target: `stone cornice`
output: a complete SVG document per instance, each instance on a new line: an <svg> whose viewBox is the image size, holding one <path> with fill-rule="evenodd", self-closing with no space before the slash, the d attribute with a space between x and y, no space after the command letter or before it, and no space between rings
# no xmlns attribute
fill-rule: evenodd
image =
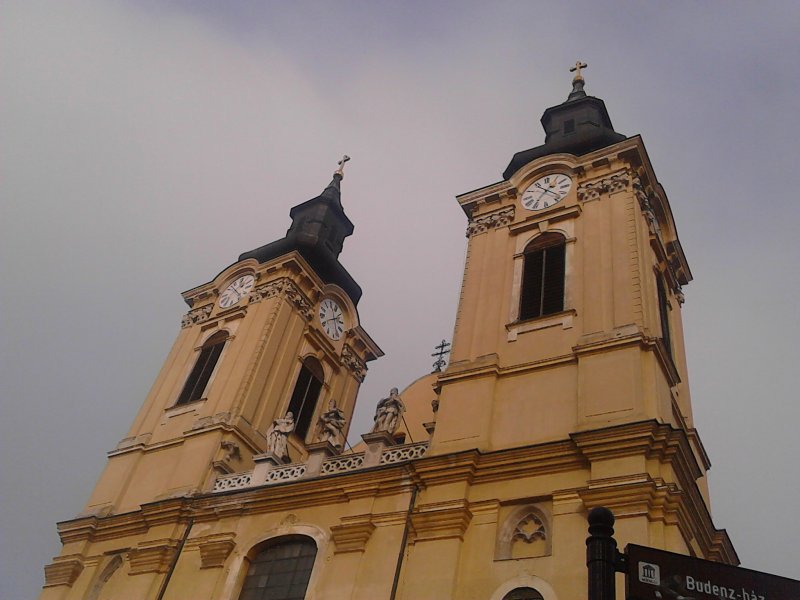
<svg viewBox="0 0 800 600"><path fill-rule="evenodd" d="M514 198L518 192L509 181L504 180L475 190L458 195L456 199L461 206L469 218L479 204L489 204L500 201L505 198Z"/></svg>
<svg viewBox="0 0 800 600"><path fill-rule="evenodd" d="M144 534L152 527L163 524L173 524L187 521L190 514L190 498L176 498L151 503L143 505L139 510L121 514L102 517L97 516L81 517L68 521L61 522L57 524L59 536L63 544L81 541L95 541Z"/></svg>
<svg viewBox="0 0 800 600"><path fill-rule="evenodd" d="M193 538L188 540L185 547L188 550L196 549L200 551L201 564L200 569L215 568L221 568L227 558L233 550L235 546L235 533L224 533L222 534L214 534L197 538Z"/></svg>
<svg viewBox="0 0 800 600"><path fill-rule="evenodd" d="M465 532L473 516L468 507L468 501L463 500L427 504L418 506L411 515L411 527L409 543L453 538L462 539Z"/></svg>
<svg viewBox="0 0 800 600"><path fill-rule="evenodd" d="M142 542L135 548L132 548L129 552L130 569L129 574L134 575L149 573L167 573L179 546L179 541L174 539L159 539Z"/></svg>
<svg viewBox="0 0 800 600"><path fill-rule="evenodd" d="M277 512L315 506L350 503L353 499L410 493L414 486L423 489L452 483L478 485L561 472L584 471L588 478L592 462L640 455L668 466L673 478L670 482L656 477L657 472L628 475L619 478L588 482L574 491L588 505L603 502L628 510L645 510L649 518L670 520L680 527L687 540L697 539L705 555L735 563L735 553L724 531L716 530L695 480L704 474L684 430L651 420L575 433L568 439L519 448L482 452L476 449L452 453L428 455L413 461L345 472L337 475L156 502L145 505L137 512L105 517L86 517L59 524L59 531L64 543L86 540L103 540L143 534L155 525L172 524L184 521L191 515L196 523L212 523L228 517ZM416 510L412 519L415 540L461 536L473 513L467 504L456 506L427 506ZM371 535L372 527L405 522L404 512L343 520L335 526L334 541L341 552L360 551ZM160 568L170 548L159 548L139 547L141 569ZM211 540L206 549L206 563L215 567L230 545L222 540Z"/></svg>
<svg viewBox="0 0 800 600"><path fill-rule="evenodd" d="M536 476L579 469L588 469L589 464L585 457L581 455L572 441L558 441L542 444L493 452L480 455L474 479L475 484L527 477Z"/></svg>
<svg viewBox="0 0 800 600"><path fill-rule="evenodd" d="M640 455L657 459L663 463L670 462L677 471L681 471L685 480L693 482L704 474L694 458L686 433L682 430L652 420L636 423L616 426L571 434L571 438L581 453L591 462L627 456Z"/></svg>
<svg viewBox="0 0 800 600"><path fill-rule="evenodd" d="M335 546L334 553L359 552L363 552L367 543L376 527L372 520L372 515L368 514L342 517L340 525L331 526L331 537Z"/></svg>
<svg viewBox="0 0 800 600"><path fill-rule="evenodd" d="M468 225L466 232L466 237L471 237L489 231L489 230L508 226L513 222L515 214L515 206L507 206L497 210L483 214L472 219Z"/></svg>
<svg viewBox="0 0 800 600"><path fill-rule="evenodd" d="M54 562L44 567L45 577L45 581L44 588L53 587L62 585L67 586L72 586L84 568L84 556L77 554L72 554L63 556L56 557Z"/></svg>

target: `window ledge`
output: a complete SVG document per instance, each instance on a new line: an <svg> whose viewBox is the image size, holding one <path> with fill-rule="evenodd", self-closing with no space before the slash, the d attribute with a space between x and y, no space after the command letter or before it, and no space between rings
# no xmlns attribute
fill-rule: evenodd
<svg viewBox="0 0 800 600"><path fill-rule="evenodd" d="M167 418L171 418L183 414L190 412L195 412L198 407L205 403L206 397L183 404L173 406L164 410Z"/></svg>
<svg viewBox="0 0 800 600"><path fill-rule="evenodd" d="M577 313L575 309L568 309L563 311L556 313L521 321L516 321L506 325L507 335L507 340L510 342L516 341L519 334L560 325L564 329L568 329L573 327L573 320Z"/></svg>

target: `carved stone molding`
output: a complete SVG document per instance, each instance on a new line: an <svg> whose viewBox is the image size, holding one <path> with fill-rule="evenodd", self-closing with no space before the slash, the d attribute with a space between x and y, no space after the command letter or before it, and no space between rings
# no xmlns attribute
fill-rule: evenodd
<svg viewBox="0 0 800 600"><path fill-rule="evenodd" d="M264 299L277 296L284 288L285 279L279 279L258 287L251 291L249 296L248 301L251 304L259 302Z"/></svg>
<svg viewBox="0 0 800 600"><path fill-rule="evenodd" d="M167 572L177 550L178 542L171 539L161 539L143 543L138 547L130 550L129 556L130 564L130 575L150 573L165 573Z"/></svg>
<svg viewBox="0 0 800 600"><path fill-rule="evenodd" d="M44 587L50 587L63 585L72 586L84 568L83 559L82 555L69 555L55 558L54 562L44 567L45 575L45 582Z"/></svg>
<svg viewBox="0 0 800 600"><path fill-rule="evenodd" d="M370 515L357 515L359 516L346 517L342 518L340 525L331 526L331 536L335 546L334 553L357 552L363 552L367 542L371 536L376 526L370 521Z"/></svg>
<svg viewBox="0 0 800 600"><path fill-rule="evenodd" d="M313 312L313 304L309 299L292 280L284 277L267 283L256 288L251 292L248 298L249 303L254 303L283 294L286 298L301 314L307 320L311 320Z"/></svg>
<svg viewBox="0 0 800 600"><path fill-rule="evenodd" d="M537 540L546 540L547 538L545 526L541 518L536 513L530 512L518 522L512 534L512 540L521 540L526 543L531 543Z"/></svg>
<svg viewBox="0 0 800 600"><path fill-rule="evenodd" d="M631 173L627 170L623 170L612 174L599 180L588 182L580 185L577 190L578 201L585 202L599 199L601 195L605 193L609 194L624 191L631 182Z"/></svg>
<svg viewBox="0 0 800 600"><path fill-rule="evenodd" d="M660 236L661 232L659 224L648 195L645 190L640 178L637 176L632 177L632 185L641 209L647 221L650 233L655 236Z"/></svg>
<svg viewBox="0 0 800 600"><path fill-rule="evenodd" d="M284 293L287 299L308 322L312 319L313 311L313 306L311 302L299 288L290 280L285 280L284 287Z"/></svg>
<svg viewBox="0 0 800 600"><path fill-rule="evenodd" d="M460 501L438 504L422 505L411 516L413 532L412 539L414 543L424 541L453 538L463 539L464 534L472 518L472 515L465 500Z"/></svg>
<svg viewBox="0 0 800 600"><path fill-rule="evenodd" d="M349 345L345 344L343 347L341 359L342 364L350 371L359 382L363 382L366 374L367 368L366 364Z"/></svg>
<svg viewBox="0 0 800 600"><path fill-rule="evenodd" d="M200 552L201 560L201 569L214 568L221 568L233 550L236 544L233 540L234 533L208 536L200 539L196 541Z"/></svg>
<svg viewBox="0 0 800 600"><path fill-rule="evenodd" d="M507 226L513 221L516 209L512 206L501 210L486 214L476 218L470 222L467 228L466 236L469 237L486 232L491 229Z"/></svg>
<svg viewBox="0 0 800 600"><path fill-rule="evenodd" d="M241 459L241 454L240 447L237 443L230 440L223 440L219 443L221 448L225 453L223 460L230 461L236 459Z"/></svg>
<svg viewBox="0 0 800 600"><path fill-rule="evenodd" d="M183 316L181 323L181 327L183 328L206 321L209 317L213 309L213 304L209 304L190 311Z"/></svg>

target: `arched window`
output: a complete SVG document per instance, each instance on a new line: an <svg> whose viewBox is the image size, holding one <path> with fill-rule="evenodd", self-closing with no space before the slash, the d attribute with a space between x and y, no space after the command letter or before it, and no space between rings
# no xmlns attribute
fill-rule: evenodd
<svg viewBox="0 0 800 600"><path fill-rule="evenodd" d="M524 262L519 320L524 320L564 311L565 257L566 239L559 233L546 233L534 239L526 248L524 252Z"/></svg>
<svg viewBox="0 0 800 600"><path fill-rule="evenodd" d="M668 306L666 291L661 277L657 275L656 277L659 313L662 338L665 348L670 356L672 354Z"/></svg>
<svg viewBox="0 0 800 600"><path fill-rule="evenodd" d="M308 356L303 361L287 411L292 412L295 422L295 433L304 439L310 427L324 379L324 374L322 366L317 359Z"/></svg>
<svg viewBox="0 0 800 600"><path fill-rule="evenodd" d="M203 398L210 378L228 339L228 332L220 331L211 336L203 345L198 358L191 372L177 401L177 405L185 404Z"/></svg>
<svg viewBox="0 0 800 600"><path fill-rule="evenodd" d="M251 560L239 600L304 600L317 551L316 543L310 538L303 536L288 536L280 538L261 551Z"/></svg>
<svg viewBox="0 0 800 600"><path fill-rule="evenodd" d="M536 589L528 587L521 587L513 590L504 596L503 600L543 600L543 597Z"/></svg>

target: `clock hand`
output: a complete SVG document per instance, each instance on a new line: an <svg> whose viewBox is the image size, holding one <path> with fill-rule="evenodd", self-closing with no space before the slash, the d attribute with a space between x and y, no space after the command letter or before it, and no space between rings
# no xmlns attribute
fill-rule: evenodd
<svg viewBox="0 0 800 600"><path fill-rule="evenodd" d="M558 194L547 188L542 187L542 186L537 183L537 187L543 191L543 192L542 196L544 193L549 193L553 195L554 197L558 198Z"/></svg>

